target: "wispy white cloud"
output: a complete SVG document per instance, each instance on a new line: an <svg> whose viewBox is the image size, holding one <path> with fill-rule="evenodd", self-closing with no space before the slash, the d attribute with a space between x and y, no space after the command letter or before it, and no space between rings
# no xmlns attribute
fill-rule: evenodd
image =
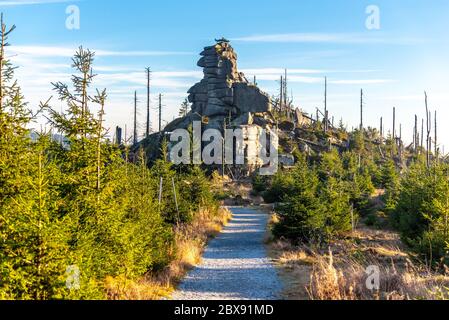
<svg viewBox="0 0 449 320"><path fill-rule="evenodd" d="M73 71L70 63L68 57L73 55L72 50L64 47L37 47L27 46L25 47L8 47L8 54L15 65L19 66L16 72L18 78L27 95L32 100L37 100L36 97L40 98L44 95L48 95L52 94L52 87L50 83L60 81L70 83L70 78ZM143 90L146 85L146 75L143 67L138 67L134 64L126 65L103 64L99 65L95 64L93 71L97 76L94 81L94 87L103 88L107 88L109 93L116 98L126 97L135 90ZM181 92L186 92L189 87L204 76L200 70L155 70L152 74L152 85L155 90L169 93L174 91ZM100 51L100 55L108 54L108 52Z"/></svg>
<svg viewBox="0 0 449 320"><path fill-rule="evenodd" d="M278 68L255 68L251 69L242 69L241 71L245 73L245 74L260 75L284 74L285 70L286 69ZM323 73L323 70L313 69L288 69L288 73L291 74L319 74Z"/></svg>
<svg viewBox="0 0 449 320"><path fill-rule="evenodd" d="M394 82L394 80L388 79L342 79L332 80L328 79L328 84L343 85L369 85L384 84ZM288 79L290 83L318 84L324 83L324 77L315 77L296 75L290 75ZM279 76L272 74L264 74L266 75L261 75L257 77L258 80L267 81L275 81L279 80Z"/></svg>
<svg viewBox="0 0 449 320"><path fill-rule="evenodd" d="M98 74L95 80L96 85L104 87L119 86L125 86L129 84L140 85L143 89L146 85L146 78L143 72L126 72L122 73L104 73ZM158 87L180 89L188 89L189 83L192 84L191 81L186 81L175 79L179 77L171 77L167 75L161 76L153 75L152 83L154 87Z"/></svg>
<svg viewBox="0 0 449 320"><path fill-rule="evenodd" d="M383 84L395 82L395 80L389 79L362 79L360 80L334 80L330 81L331 84L342 85L362 85L379 84Z"/></svg>
<svg viewBox="0 0 449 320"><path fill-rule="evenodd" d="M296 75L290 75L288 78L290 83L305 83L309 84L318 83L322 83L325 79L321 77L315 77ZM278 81L279 79L279 75L277 74L258 74L257 77L257 81L272 81L274 84L274 81Z"/></svg>
<svg viewBox="0 0 449 320"><path fill-rule="evenodd" d="M373 44L380 43L403 44L411 44L420 43L424 40L415 38L393 37L386 37L364 33L285 33L283 34L275 34L253 35L234 38L233 41L252 42L286 43L322 43L345 44Z"/></svg>
<svg viewBox="0 0 449 320"><path fill-rule="evenodd" d="M165 56L186 55L192 55L195 54L191 52L171 51L116 51L98 50L94 50L97 56Z"/></svg>
<svg viewBox="0 0 449 320"><path fill-rule="evenodd" d="M46 4L57 3L76 2L79 0L8 0L6 1L0 1L0 7L5 6L14 6L31 5Z"/></svg>
<svg viewBox="0 0 449 320"><path fill-rule="evenodd" d="M12 46L8 48L8 54L13 55L25 55L37 57L72 57L77 49L76 47L45 46ZM190 52L170 51L119 51L96 49L91 49L98 56L122 57L153 56L161 56L184 55L189 55L194 54Z"/></svg>
<svg viewBox="0 0 449 320"><path fill-rule="evenodd" d="M378 97L379 100L386 101L399 101L403 102L414 101L423 101L423 95L413 94L409 94L411 95L400 95L390 96L390 95Z"/></svg>
<svg viewBox="0 0 449 320"><path fill-rule="evenodd" d="M203 77L203 72L199 71L157 71L152 73L153 76L157 78L189 78L202 79Z"/></svg>
<svg viewBox="0 0 449 320"><path fill-rule="evenodd" d="M349 73L369 73L376 72L376 70L338 70L304 69L288 69L288 78L290 83L320 84L324 82L324 76L328 74ZM280 76L284 75L285 69L277 68L260 68L258 69L243 69L242 71L249 77L256 76L258 81L278 81ZM329 84L346 85L363 85L387 83L393 81L388 79L362 79L364 80L352 79L347 80L339 79L333 79L329 78Z"/></svg>
<svg viewBox="0 0 449 320"><path fill-rule="evenodd" d="M298 69L292 68L294 69L287 69L287 73L290 75L299 74L319 74L342 73L367 73L376 72L377 70L370 69L350 70L342 70L320 69ZM285 73L285 69L281 68L257 68L253 69L241 69L245 74L256 75L282 75Z"/></svg>

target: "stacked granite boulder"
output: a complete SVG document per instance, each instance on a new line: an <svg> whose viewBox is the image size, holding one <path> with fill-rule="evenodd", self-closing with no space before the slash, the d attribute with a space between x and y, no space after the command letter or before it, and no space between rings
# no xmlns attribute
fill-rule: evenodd
<svg viewBox="0 0 449 320"><path fill-rule="evenodd" d="M200 117L208 117L208 127L222 128L225 119L231 119L231 125L236 126L256 124L263 126L270 124L272 121L271 112L272 108L269 96L261 91L258 87L248 82L243 73L240 73L237 68L237 56L228 40L222 39L217 41L216 45L207 47L201 52L201 58L198 62L198 66L203 68L204 78L190 89L188 98L190 103L192 103L192 110L185 118L179 119L167 127L169 131L175 128L184 127Z"/></svg>

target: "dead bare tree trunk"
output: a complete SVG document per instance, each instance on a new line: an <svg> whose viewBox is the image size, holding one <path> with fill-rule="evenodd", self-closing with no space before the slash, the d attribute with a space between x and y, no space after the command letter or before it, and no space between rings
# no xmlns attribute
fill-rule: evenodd
<svg viewBox="0 0 449 320"><path fill-rule="evenodd" d="M393 140L396 141L396 109L397 108L393 107Z"/></svg>
<svg viewBox="0 0 449 320"><path fill-rule="evenodd" d="M413 131L413 143L416 155L417 153L418 155L418 140L419 142L418 133L418 117L415 113L415 129Z"/></svg>
<svg viewBox="0 0 449 320"><path fill-rule="evenodd" d="M434 154L435 158L435 162L438 163L439 153L438 147L438 143L437 120L437 111L435 111L434 122L434 147L435 151Z"/></svg>
<svg viewBox="0 0 449 320"><path fill-rule="evenodd" d="M4 84L3 83L3 67L5 58L4 56L5 50L5 46L6 30L6 26L3 21L3 15L2 13L0 22L1 24L1 33L0 54L0 110L4 109L3 108L3 100L4 96L3 89Z"/></svg>
<svg viewBox="0 0 449 320"><path fill-rule="evenodd" d="M428 132L429 138L429 165L431 164L432 152L432 139L431 135L432 131L432 113L433 112L429 111L429 134Z"/></svg>
<svg viewBox="0 0 449 320"><path fill-rule="evenodd" d="M283 101L284 85L284 80L283 76L281 76L280 83L280 104L279 102L280 112L282 116L283 106Z"/></svg>
<svg viewBox="0 0 449 320"><path fill-rule="evenodd" d="M162 94L159 94L159 133L163 132L162 131Z"/></svg>
<svg viewBox="0 0 449 320"><path fill-rule="evenodd" d="M116 128L116 133L115 137L116 139L116 143L119 147L120 146L122 145L122 128L118 126Z"/></svg>
<svg viewBox="0 0 449 320"><path fill-rule="evenodd" d="M425 92L425 97L426 117L426 130L427 134L426 147L426 159L427 167L430 167L430 147L431 149L430 142L430 134L431 130L430 125L430 115L428 107L428 99L427 92Z"/></svg>
<svg viewBox="0 0 449 320"><path fill-rule="evenodd" d="M146 68L147 76L147 110L146 129L146 138L148 138L150 134L150 88L151 74L151 70L150 68Z"/></svg>
<svg viewBox="0 0 449 320"><path fill-rule="evenodd" d="M402 162L403 149L402 136L402 124L400 124L399 131L399 136L397 144L398 144L398 153L400 160L401 164Z"/></svg>
<svg viewBox="0 0 449 320"><path fill-rule="evenodd" d="M99 113L98 125L97 132L97 148L96 152L97 162L97 179L96 184L97 190L99 193L101 186L101 142L103 131L103 122L105 102L105 91L103 96L99 98L100 106L101 107ZM98 193L97 201L99 201L100 194Z"/></svg>
<svg viewBox="0 0 449 320"><path fill-rule="evenodd" d="M382 141L383 139L383 117L381 117L380 120L380 135Z"/></svg>
<svg viewBox="0 0 449 320"><path fill-rule="evenodd" d="M325 120L324 129L325 133L326 133L328 129L327 127L328 121L327 104L327 77L325 77L325 101L324 99Z"/></svg>
<svg viewBox="0 0 449 320"><path fill-rule="evenodd" d="M424 145L424 119L422 119L421 135L421 142L420 144L421 148L420 153L422 152Z"/></svg>
<svg viewBox="0 0 449 320"><path fill-rule="evenodd" d="M286 108L288 103L287 82L287 76L288 72L286 68L285 70L284 83L284 104Z"/></svg>
<svg viewBox="0 0 449 320"><path fill-rule="evenodd" d="M137 91L135 91L134 96L134 113L133 136L133 143L134 145L137 144L138 140L137 133Z"/></svg>
<svg viewBox="0 0 449 320"><path fill-rule="evenodd" d="M360 131L362 132L364 127L363 120L363 89L361 89L360 107Z"/></svg>
<svg viewBox="0 0 449 320"><path fill-rule="evenodd" d="M415 154L417 151L416 132L416 124L415 125L413 129L413 143L412 141L414 150ZM416 119L415 122L416 123Z"/></svg>

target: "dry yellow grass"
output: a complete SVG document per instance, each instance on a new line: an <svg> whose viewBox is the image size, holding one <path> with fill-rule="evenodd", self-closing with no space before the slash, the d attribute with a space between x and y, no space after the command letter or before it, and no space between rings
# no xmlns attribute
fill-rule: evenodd
<svg viewBox="0 0 449 320"><path fill-rule="evenodd" d="M285 284L282 294L284 299L291 300L308 300L309 296L307 291L307 287L310 282L310 275L312 271L312 267L314 262L313 258L308 254L304 248L294 246L285 241L276 241L269 243L268 247L270 255L278 268L280 277Z"/></svg>
<svg viewBox="0 0 449 320"><path fill-rule="evenodd" d="M229 221L232 217L231 212L227 209L221 207L216 215L206 210L200 210L191 224L180 226L175 229L175 258L163 271L156 274L149 274L138 281L132 281L123 277L106 279L106 285L109 299L116 300L158 300L166 298L170 296L178 282L183 278L187 271L200 262L202 254L208 239L216 236Z"/></svg>
<svg viewBox="0 0 449 320"><path fill-rule="evenodd" d="M280 222L279 216L275 213L272 213L269 220L268 224L270 229L276 224Z"/></svg>
<svg viewBox="0 0 449 320"><path fill-rule="evenodd" d="M280 269L280 273L286 284L283 298L299 300L309 299L316 300L403 300L424 299L429 300L449 298L449 275L434 273L423 267L412 264L413 257L406 253L397 234L389 231L372 230L363 226L358 231L344 239L333 242L326 251L303 246L294 246L284 241L278 241L270 244L270 251ZM380 271L380 285L379 290L369 290L366 284L368 278L367 267L376 265Z"/></svg>
<svg viewBox="0 0 449 320"><path fill-rule="evenodd" d="M138 281L134 281L121 277L116 278L108 277L106 280L105 285L107 289L109 300L157 300L170 295L172 289L168 283L164 285L164 284L151 278L146 277Z"/></svg>
<svg viewBox="0 0 449 320"><path fill-rule="evenodd" d="M449 277L437 274L418 268L408 261L404 267L397 267L392 259L390 265L385 265L384 260L380 260L374 255L369 253L363 258L367 259L362 263L354 259L340 257L338 262L335 261L331 251L327 257L317 256L317 261L314 265L310 285L308 289L311 299L320 300L411 300L422 299L426 300L445 299L448 297L448 293ZM367 271L367 266L376 266L380 268L379 286L378 290L370 290L366 284L368 276Z"/></svg>

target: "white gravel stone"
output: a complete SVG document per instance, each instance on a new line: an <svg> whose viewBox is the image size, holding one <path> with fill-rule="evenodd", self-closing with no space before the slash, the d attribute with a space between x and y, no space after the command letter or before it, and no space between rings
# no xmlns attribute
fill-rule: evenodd
<svg viewBox="0 0 449 320"><path fill-rule="evenodd" d="M246 208L230 208L234 217L231 222L216 239L212 240L205 251L201 264L192 270L188 274L172 297L175 300L274 300L279 298L282 287L273 263L268 257L263 241L269 216L260 211Z"/></svg>

